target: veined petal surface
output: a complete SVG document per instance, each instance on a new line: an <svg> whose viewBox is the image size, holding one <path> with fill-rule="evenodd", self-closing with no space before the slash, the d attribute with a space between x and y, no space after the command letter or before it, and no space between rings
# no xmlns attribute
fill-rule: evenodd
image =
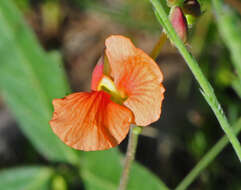
<svg viewBox="0 0 241 190"><path fill-rule="evenodd" d="M163 76L158 66L152 58L151 58L141 50L135 47L129 39L118 35L107 38L106 43L106 53L111 69L111 74L118 90L124 93L128 97L124 103L133 113L135 117L135 122L137 125L146 126L153 122L158 120L160 116L161 112L161 108L165 90L162 84Z"/></svg>
<svg viewBox="0 0 241 190"><path fill-rule="evenodd" d="M111 67L112 73L112 77L118 77L118 73L122 73L126 66L127 66L126 61L133 59L137 59L143 63L147 64L148 68L156 75L157 79L160 83L163 81L163 75L159 67L153 59L142 50L138 48L136 48L129 38L119 35L113 35L109 37L108 37L105 42L106 47L106 51L105 51L108 58L109 63Z"/></svg>
<svg viewBox="0 0 241 190"><path fill-rule="evenodd" d="M110 100L110 95L105 92L101 91L94 91L90 93L86 92L72 93L74 94L69 95L62 99L55 99L53 102L54 108L54 112L52 120L50 122L51 127L56 135L67 145L76 149L81 150L88 151L103 150L111 148L119 144L126 137L133 119L133 114L129 109L125 107L115 103Z"/></svg>

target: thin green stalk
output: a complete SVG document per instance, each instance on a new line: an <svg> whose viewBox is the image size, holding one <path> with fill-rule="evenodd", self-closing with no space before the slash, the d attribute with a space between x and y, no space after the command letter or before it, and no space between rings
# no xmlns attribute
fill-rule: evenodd
<svg viewBox="0 0 241 190"><path fill-rule="evenodd" d="M212 109L222 128L226 134L234 149L240 161L241 161L241 151L240 144L231 127L224 113L222 108L217 99L213 89L212 87L202 72L197 62L193 56L189 53L185 46L182 42L180 38L179 38L171 24L165 11L159 0L150 0L153 5L155 9L155 13L159 22L160 22L165 30L167 34L167 35L172 42L172 43L176 45L177 48L185 60L191 71L201 87L201 91L206 100Z"/></svg>
<svg viewBox="0 0 241 190"><path fill-rule="evenodd" d="M161 50L165 43L167 39L167 37L165 33L166 32L162 32L158 41L150 54L151 57L155 60L158 56L159 55Z"/></svg>
<svg viewBox="0 0 241 190"><path fill-rule="evenodd" d="M136 150L137 147L139 134L141 133L142 129L142 128L138 126L134 126L132 127L131 127L129 135L128 144L126 155L124 163L124 166L118 190L126 190L126 189L128 182L130 169L133 161L134 161Z"/></svg>
<svg viewBox="0 0 241 190"><path fill-rule="evenodd" d="M194 180L200 173L203 170L208 166L223 149L227 146L229 142L227 137L225 136L221 138L213 147L198 163L180 183L175 189L176 190L185 190ZM236 123L234 126L234 131L236 135L241 131L241 117Z"/></svg>

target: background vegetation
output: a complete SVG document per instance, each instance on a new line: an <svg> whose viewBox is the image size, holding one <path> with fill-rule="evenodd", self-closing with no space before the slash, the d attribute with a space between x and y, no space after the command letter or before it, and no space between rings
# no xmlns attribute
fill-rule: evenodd
<svg viewBox="0 0 241 190"><path fill-rule="evenodd" d="M53 133L48 125L53 109L51 103L53 98L60 98L73 91L90 90L90 85L91 72L98 59L103 52L105 38L112 34L120 34L130 37L137 46L149 53L157 42L162 30L154 15L151 3L147 0L48 0L0 0L0 158L0 189L11 190L27 189L32 190L43 189L63 190L67 189L106 190L117 189L121 172L123 153L126 149L126 140L117 148L111 150L98 152L86 152L76 151L64 145ZM183 59L173 45L167 42L157 60L164 74L165 98L161 120L144 129L140 138L136 157L137 161L132 168L128 189L132 190L161 189L174 189L192 169L206 154L219 140L224 134L212 111L200 93L199 88ZM241 100L241 3L237 0L227 0L223 2L204 0L200 1L202 13L189 32L188 48L197 59L199 65L213 87L218 98L231 124L240 129ZM216 189L239 190L241 186L241 171L240 162L230 144L223 150L224 145L229 143L225 138L217 147L212 155L220 153L212 162L206 161L206 165L188 189ZM170 10L165 6L166 12Z"/></svg>

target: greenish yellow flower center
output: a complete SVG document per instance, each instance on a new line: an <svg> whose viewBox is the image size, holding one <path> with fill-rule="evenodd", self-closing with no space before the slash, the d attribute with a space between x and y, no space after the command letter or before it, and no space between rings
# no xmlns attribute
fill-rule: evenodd
<svg viewBox="0 0 241 190"><path fill-rule="evenodd" d="M123 104L123 103L127 98L128 97L119 91L117 89L113 81L110 77L104 75L100 81L98 86L97 89L98 91L102 90L106 92L111 95L111 100L115 102L115 103L122 104Z"/></svg>

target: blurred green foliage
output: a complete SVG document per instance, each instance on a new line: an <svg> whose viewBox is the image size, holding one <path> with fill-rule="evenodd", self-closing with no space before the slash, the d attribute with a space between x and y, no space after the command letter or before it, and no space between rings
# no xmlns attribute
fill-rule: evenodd
<svg viewBox="0 0 241 190"><path fill-rule="evenodd" d="M68 161L74 163L76 159L76 153L71 149L64 145L53 133L48 124L53 111L51 103L54 98L62 97L69 92L69 87L66 80L61 62L59 60L55 59L42 50L33 34L24 22L20 12L11 1L0 1L0 39L1 43L0 48L1 59L0 72L0 83L1 91L6 101L14 114L20 123L23 131L26 135L41 153L51 160L58 161Z"/></svg>
<svg viewBox="0 0 241 190"><path fill-rule="evenodd" d="M120 23L125 25L130 28L149 31L150 32L160 32L160 28L158 25L153 13L151 5L150 6L149 0L144 0L140 1L136 0L131 0L127 2L129 3L123 2L122 2L120 6L114 6L112 7L105 4L102 1L96 0L91 1L87 0L73 0L76 4L86 10L102 13L103 15L107 15L110 18Z"/></svg>
<svg viewBox="0 0 241 190"><path fill-rule="evenodd" d="M96 152L88 152L82 155L82 167L81 171L84 181L85 179L87 190L113 190L117 189L119 183L119 179L121 175L123 157L120 154L117 149L112 149L112 150ZM136 163L135 163L132 168L130 172L130 180L128 185L128 189L133 190L139 190L143 189L144 190L148 189L157 190L161 189L163 190L167 190L166 186L156 177L148 171L143 167ZM145 181L145 183L141 182Z"/></svg>
<svg viewBox="0 0 241 190"><path fill-rule="evenodd" d="M47 190L50 188L50 184L51 176L52 178L54 172L50 169L45 167L33 166L29 166L27 167L22 167L11 169L1 171L0 176L0 185L1 189L8 190Z"/></svg>
<svg viewBox="0 0 241 190"><path fill-rule="evenodd" d="M216 13L217 22L219 30L224 42L229 49L231 56L232 64L233 62L236 71L240 79L241 79L241 28L241 23L240 16L231 9L231 8L227 6L223 7L220 1L213 0L213 6Z"/></svg>
<svg viewBox="0 0 241 190"><path fill-rule="evenodd" d="M240 97L241 91L240 92L241 80L241 30L241 22L240 15L227 6L225 7L218 1L213 0L213 6L216 13L217 24L222 38L225 44L229 50L231 58L231 61L234 67L235 72L237 76L237 78L235 78L235 76L232 77L233 79L232 85L234 89Z"/></svg>
<svg viewBox="0 0 241 190"><path fill-rule="evenodd" d="M28 10L30 7L30 0L19 0L21 1L17 0L14 0L15 4L21 9L24 11Z"/></svg>

